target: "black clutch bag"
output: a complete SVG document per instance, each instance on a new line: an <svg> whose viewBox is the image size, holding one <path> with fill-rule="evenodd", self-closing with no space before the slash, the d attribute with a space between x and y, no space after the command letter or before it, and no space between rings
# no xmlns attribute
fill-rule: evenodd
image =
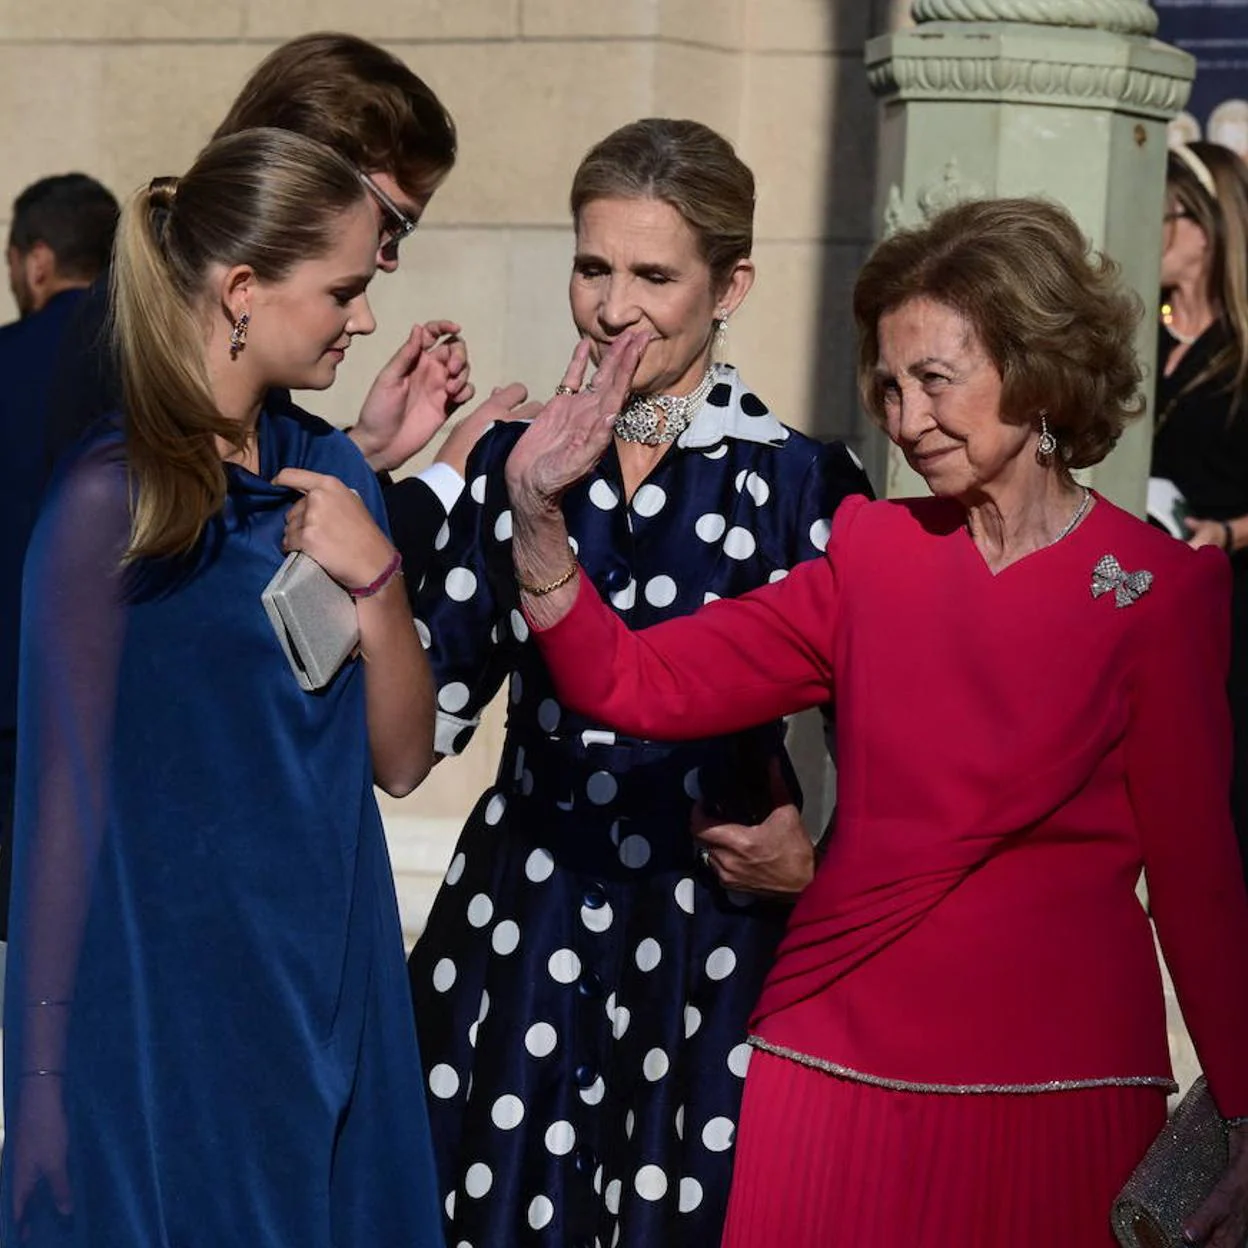
<svg viewBox="0 0 1248 1248"><path fill-rule="evenodd" d="M1228 1161L1227 1131L1208 1090L1204 1076L1199 1077L1186 1094L1114 1202L1110 1216L1114 1232L1122 1248L1188 1248L1180 1233L1185 1220L1201 1205L1225 1172Z"/></svg>

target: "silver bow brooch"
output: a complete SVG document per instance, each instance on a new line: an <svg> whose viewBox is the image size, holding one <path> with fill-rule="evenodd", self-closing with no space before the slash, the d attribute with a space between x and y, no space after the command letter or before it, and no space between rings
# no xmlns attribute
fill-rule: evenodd
<svg viewBox="0 0 1248 1248"><path fill-rule="evenodd" d="M1149 590L1154 580L1153 572L1145 570L1126 572L1113 554L1105 554L1092 569L1091 593L1094 599L1113 591L1117 608L1130 606Z"/></svg>

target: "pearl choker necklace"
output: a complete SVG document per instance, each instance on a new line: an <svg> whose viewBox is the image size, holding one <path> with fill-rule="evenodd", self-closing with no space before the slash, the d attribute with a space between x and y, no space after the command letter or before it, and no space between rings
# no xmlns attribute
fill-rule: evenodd
<svg viewBox="0 0 1248 1248"><path fill-rule="evenodd" d="M633 395L615 419L614 432L621 440L649 445L657 445L673 441L685 431L715 384L715 370L712 365L692 393L683 396L663 395Z"/></svg>

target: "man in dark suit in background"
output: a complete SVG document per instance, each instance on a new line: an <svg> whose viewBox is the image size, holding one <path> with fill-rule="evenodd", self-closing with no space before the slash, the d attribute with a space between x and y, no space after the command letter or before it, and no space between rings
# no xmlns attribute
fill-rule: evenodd
<svg viewBox="0 0 1248 1248"><path fill-rule="evenodd" d="M0 937L7 929L17 705L17 670L22 564L45 484L48 395L67 325L87 289L107 265L118 215L117 201L101 183L79 172L44 178L25 189L14 202L7 252L9 282L21 319L0 328Z"/></svg>

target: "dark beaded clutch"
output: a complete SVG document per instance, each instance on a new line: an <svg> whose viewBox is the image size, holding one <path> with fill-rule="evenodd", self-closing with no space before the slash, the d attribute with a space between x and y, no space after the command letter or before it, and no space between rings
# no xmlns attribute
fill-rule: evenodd
<svg viewBox="0 0 1248 1248"><path fill-rule="evenodd" d="M1228 1161L1227 1131L1201 1075L1186 1094L1114 1202L1111 1217L1114 1232L1122 1248L1187 1248L1181 1234L1185 1219L1199 1207L1225 1172Z"/></svg>

